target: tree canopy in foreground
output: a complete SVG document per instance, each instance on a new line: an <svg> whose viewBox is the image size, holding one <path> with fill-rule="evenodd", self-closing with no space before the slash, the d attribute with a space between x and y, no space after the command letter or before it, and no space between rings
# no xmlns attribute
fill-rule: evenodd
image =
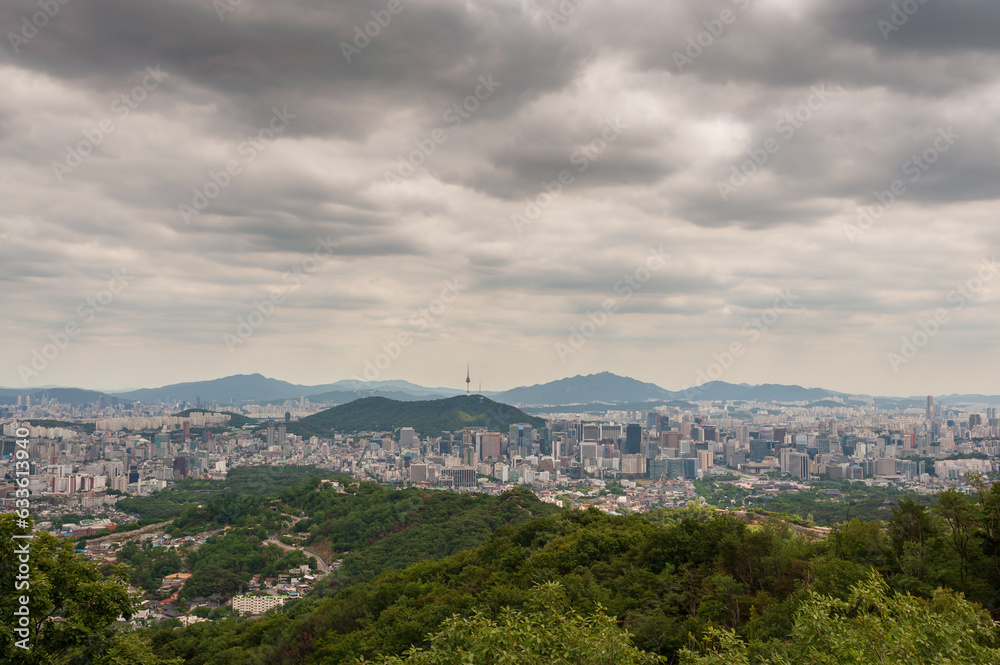
<svg viewBox="0 0 1000 665"><path fill-rule="evenodd" d="M883 578L873 571L867 580L853 586L847 601L812 593L796 613L790 639L782 645L766 645L742 642L730 629L711 629L701 644L700 654L684 649L681 653L682 665L749 665L756 662L767 662L776 665L808 664L813 665L867 665L871 663L965 665L994 665L1000 662L1000 638L997 625L984 610L954 591L938 588L930 599L919 598L906 593L892 593Z"/></svg>
<svg viewBox="0 0 1000 665"><path fill-rule="evenodd" d="M496 620L491 620L482 612L475 612L469 619L456 615L444 621L439 631L430 637L430 645L424 649L414 647L401 656L389 656L373 662L378 665L464 665L470 663L481 665L638 665L664 662L661 658L636 648L627 632L616 624L615 620L599 610L587 616L580 615L571 608L560 586L556 583L544 583L532 589L525 612L505 608Z"/></svg>

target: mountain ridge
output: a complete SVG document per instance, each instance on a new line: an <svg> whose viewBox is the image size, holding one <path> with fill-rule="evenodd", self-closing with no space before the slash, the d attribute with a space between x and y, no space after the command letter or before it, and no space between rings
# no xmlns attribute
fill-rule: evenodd
<svg viewBox="0 0 1000 665"><path fill-rule="evenodd" d="M203 404L279 403L304 397L315 403L342 404L373 395L404 401L439 399L464 395L466 390L460 388L426 387L405 380L363 381L348 379L317 385L296 384L254 373L112 393L76 388L0 388L0 404L15 404L17 396L31 395L33 403L44 393L64 404L83 404L97 402L102 396L109 402L116 397L119 401L169 404L185 402L194 405L200 399ZM483 391L483 395L510 405L541 408L601 406L629 408L655 402L730 401L752 401L786 403L820 401L834 396L850 404L861 397L874 399L877 405L889 408L917 408L925 402L926 396L893 397L853 394L820 388L807 388L792 384L735 384L722 381L710 381L695 387L672 391L655 384L604 371L598 373L566 377L548 382L501 391ZM933 397L941 405L1000 405L1000 395L952 394Z"/></svg>

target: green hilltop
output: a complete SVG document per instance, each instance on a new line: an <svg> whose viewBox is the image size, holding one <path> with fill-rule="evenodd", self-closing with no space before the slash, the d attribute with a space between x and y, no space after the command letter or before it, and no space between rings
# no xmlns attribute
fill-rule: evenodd
<svg viewBox="0 0 1000 665"><path fill-rule="evenodd" d="M442 399L419 401L399 401L383 397L367 397L322 411L288 425L288 432L304 436L329 436L331 432L387 431L409 426L422 436L436 435L443 431L455 431L467 427L485 427L501 431L516 423L525 423L539 429L546 425L543 419L528 415L514 407L493 401L481 395L469 395Z"/></svg>

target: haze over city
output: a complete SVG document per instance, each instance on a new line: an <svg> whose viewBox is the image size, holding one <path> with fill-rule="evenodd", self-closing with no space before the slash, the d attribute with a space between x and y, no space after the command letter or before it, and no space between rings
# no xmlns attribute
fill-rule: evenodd
<svg viewBox="0 0 1000 665"><path fill-rule="evenodd" d="M1000 315L996 274L1000 84L996 35L1000 5L970 0L919 4L919 11L895 15L890 2L757 0L593 2L345 3L179 0L171 3L69 2L36 29L22 21L39 10L35 2L19 0L1 6L3 99L0 103L0 277L5 307L0 324L0 386L24 388L56 385L116 391L255 372L296 383L317 384L357 377L463 388L467 362L485 390L500 390L607 370L677 390L707 376L734 383L784 383L866 394L1000 393L996 377Z"/></svg>

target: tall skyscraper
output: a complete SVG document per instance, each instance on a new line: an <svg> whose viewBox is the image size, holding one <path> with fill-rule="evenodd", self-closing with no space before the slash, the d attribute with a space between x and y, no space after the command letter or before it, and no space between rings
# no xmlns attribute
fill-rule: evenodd
<svg viewBox="0 0 1000 665"><path fill-rule="evenodd" d="M533 453L534 431L531 425L519 423L510 425L508 441L508 454L512 457L519 455L525 458Z"/></svg>
<svg viewBox="0 0 1000 665"><path fill-rule="evenodd" d="M933 396L927 396L926 413L926 419L932 421L934 420L934 409Z"/></svg>
<svg viewBox="0 0 1000 665"><path fill-rule="evenodd" d="M486 432L484 433L477 433L477 450L480 461L490 460L497 461L501 453L501 434L498 432Z"/></svg>
<svg viewBox="0 0 1000 665"><path fill-rule="evenodd" d="M625 454L639 454L641 451L642 429L641 424L628 424L626 430L626 447Z"/></svg>

